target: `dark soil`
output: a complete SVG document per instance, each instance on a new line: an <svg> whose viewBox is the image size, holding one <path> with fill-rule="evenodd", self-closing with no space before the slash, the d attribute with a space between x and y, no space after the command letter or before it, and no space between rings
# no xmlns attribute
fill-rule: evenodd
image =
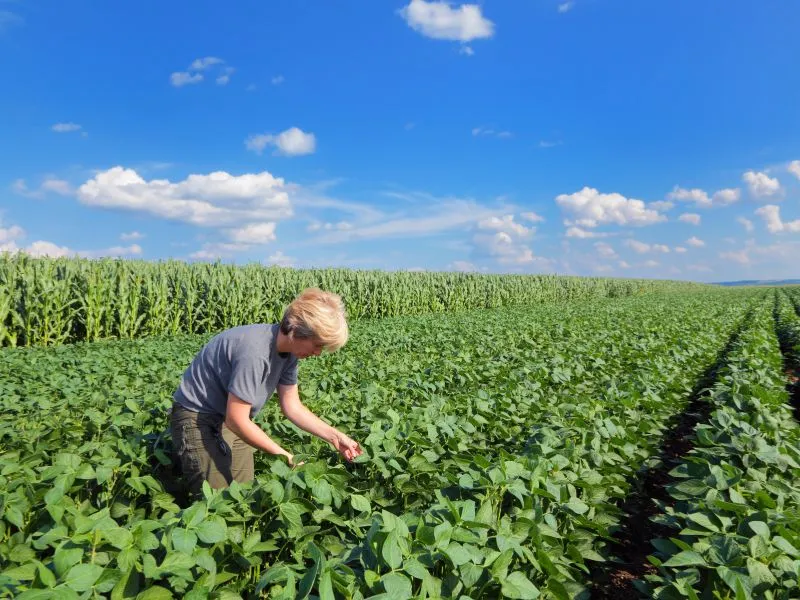
<svg viewBox="0 0 800 600"><path fill-rule="evenodd" d="M634 586L634 581L657 571L647 560L647 556L655 552L650 540L671 535L675 532L650 520L652 516L662 511L654 501L660 501L669 506L674 505L665 488L671 481L669 473L693 447L693 432L696 425L706 420L711 412L711 406L705 399L705 390L712 385L721 366L725 364L727 355L739 334L738 329L718 354L714 363L701 377L691 395L689 404L684 412L674 417L660 449L657 462L639 477L621 508L626 516L622 521L614 540L609 549L615 560L605 563L597 563L591 574L592 598L604 600L634 600L643 597Z"/></svg>

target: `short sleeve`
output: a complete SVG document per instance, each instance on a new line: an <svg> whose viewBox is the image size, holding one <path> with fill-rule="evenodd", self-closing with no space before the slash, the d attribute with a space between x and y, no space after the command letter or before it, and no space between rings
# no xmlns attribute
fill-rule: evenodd
<svg viewBox="0 0 800 600"><path fill-rule="evenodd" d="M263 360L259 357L253 356L246 356L235 360L231 364L231 372L228 387L228 392L232 393L242 400L251 404L255 404L261 401L259 395L261 391L263 378L264 366Z"/></svg>
<svg viewBox="0 0 800 600"><path fill-rule="evenodd" d="M296 356L292 355L289 360L285 364L280 376L279 383L281 385L293 385L297 384L298 376L298 360Z"/></svg>

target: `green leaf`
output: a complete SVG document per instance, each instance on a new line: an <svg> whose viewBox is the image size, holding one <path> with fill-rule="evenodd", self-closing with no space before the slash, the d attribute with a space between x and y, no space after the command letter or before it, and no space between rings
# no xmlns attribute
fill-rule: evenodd
<svg viewBox="0 0 800 600"><path fill-rule="evenodd" d="M517 571L511 573L508 577L503 580L501 587L501 591L504 596L512 599L533 600L539 597L540 593L537 587L521 572Z"/></svg>
<svg viewBox="0 0 800 600"><path fill-rule="evenodd" d="M215 515L200 523L196 528L197 536L203 543L213 544L221 542L225 540L227 536L227 527L225 521L219 516Z"/></svg>
<svg viewBox="0 0 800 600"><path fill-rule="evenodd" d="M748 573L753 583L754 587L763 584L772 584L777 583L777 581L771 572L768 566L761 562L747 557L747 567Z"/></svg>
<svg viewBox="0 0 800 600"><path fill-rule="evenodd" d="M757 534L769 539L770 535L770 531L768 526L765 522L761 521L752 521L747 524Z"/></svg>
<svg viewBox="0 0 800 600"><path fill-rule="evenodd" d="M161 571L169 573L177 573L191 568L196 564L194 559L190 556L181 552L172 552L167 555L159 568Z"/></svg>
<svg viewBox="0 0 800 600"><path fill-rule="evenodd" d="M357 494L351 494L350 499L353 509L359 512L367 512L371 511L371 506L369 500L365 496Z"/></svg>
<svg viewBox="0 0 800 600"><path fill-rule="evenodd" d="M56 572L59 577L63 577L72 566L78 564L81 560L84 553L81 548L65 548L62 544L56 551L54 555L54 564Z"/></svg>
<svg viewBox="0 0 800 600"><path fill-rule="evenodd" d="M687 479L689 480L682 481L669 487L670 495L678 499L684 499L703 495L707 492L709 488L702 480L694 479Z"/></svg>
<svg viewBox="0 0 800 600"><path fill-rule="evenodd" d="M34 550L25 544L21 544L14 547L9 554L9 559L15 563L24 563L34 558L36 554Z"/></svg>
<svg viewBox="0 0 800 600"><path fill-rule="evenodd" d="M330 571L326 570L320 578L319 585L319 600L335 600Z"/></svg>
<svg viewBox="0 0 800 600"><path fill-rule="evenodd" d="M402 552L399 543L398 535L396 530L392 530L385 539L381 550L381 555L391 569L398 569L401 567L403 559Z"/></svg>
<svg viewBox="0 0 800 600"><path fill-rule="evenodd" d="M708 515L701 513L693 513L686 516L691 521L711 531L716 532L720 531L719 527L712 522Z"/></svg>
<svg viewBox="0 0 800 600"><path fill-rule="evenodd" d="M167 589L160 586L153 586L148 588L143 592L139 593L136 597L136 600L171 600L175 596Z"/></svg>
<svg viewBox="0 0 800 600"><path fill-rule="evenodd" d="M298 528L302 528L301 510L297 505L291 502L287 502L279 505L279 511L284 521L290 526Z"/></svg>
<svg viewBox="0 0 800 600"><path fill-rule="evenodd" d="M411 580L401 573L390 573L380 578L382 583L391 600L409 600L412 596L412 585Z"/></svg>
<svg viewBox="0 0 800 600"><path fill-rule="evenodd" d="M171 536L173 547L177 550L185 553L191 555L195 548L198 540L197 536L194 532L181 528L176 528L171 531Z"/></svg>
<svg viewBox="0 0 800 600"><path fill-rule="evenodd" d="M589 509L588 505L577 497L571 497L566 506L573 512L579 515L586 513Z"/></svg>
<svg viewBox="0 0 800 600"><path fill-rule="evenodd" d="M94 584L102 574L104 567L94 564L78 564L71 568L67 574L65 582L68 587L77 592L84 592L90 590Z"/></svg>
<svg viewBox="0 0 800 600"><path fill-rule="evenodd" d="M403 570L414 578L422 580L428 575L428 571L417 559L410 557L403 562Z"/></svg>
<svg viewBox="0 0 800 600"><path fill-rule="evenodd" d="M676 567L689 566L705 566L706 562L701 555L694 551L689 550L685 550L673 556L668 560L664 562L664 566Z"/></svg>
<svg viewBox="0 0 800 600"><path fill-rule="evenodd" d="M715 536L711 541L711 547L708 552L709 557L712 562L716 564L720 564L730 566L734 565L741 557L741 552L738 544L733 538L726 536Z"/></svg>
<svg viewBox="0 0 800 600"><path fill-rule="evenodd" d="M465 548L460 544L452 542L442 551L451 561L455 567L457 567L470 561L471 557Z"/></svg>

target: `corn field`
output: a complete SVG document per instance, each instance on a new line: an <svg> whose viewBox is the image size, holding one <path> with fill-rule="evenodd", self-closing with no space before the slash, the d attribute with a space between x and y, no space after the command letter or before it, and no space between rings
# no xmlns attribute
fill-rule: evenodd
<svg viewBox="0 0 800 600"><path fill-rule="evenodd" d="M22 254L0 254L0 346L51 346L80 341L213 332L245 323L278 321L289 302L306 287L316 286L342 295L350 320L507 307L704 288L702 284L672 281L575 277L550 275L491 275L458 273L396 272L338 269L299 270L255 264L240 266L217 263L153 262L115 259L35 258Z"/></svg>

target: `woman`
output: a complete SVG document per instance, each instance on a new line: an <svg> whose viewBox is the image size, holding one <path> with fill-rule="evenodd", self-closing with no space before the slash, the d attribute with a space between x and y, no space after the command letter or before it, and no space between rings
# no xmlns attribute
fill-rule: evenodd
<svg viewBox="0 0 800 600"><path fill-rule="evenodd" d="M252 420L276 390L283 414L298 427L328 442L349 461L363 453L358 443L317 417L300 402L297 383L297 360L319 355L323 349L334 351L342 347L348 339L348 327L341 298L337 295L314 288L304 290L290 305L279 324L258 324L238 326L219 333L206 344L189 365L175 393L170 425L176 460L186 478L190 493L197 494L206 480L214 488L226 487L231 481L246 482L254 479L253 448L286 457L290 465L294 466L293 455L276 443Z"/></svg>

